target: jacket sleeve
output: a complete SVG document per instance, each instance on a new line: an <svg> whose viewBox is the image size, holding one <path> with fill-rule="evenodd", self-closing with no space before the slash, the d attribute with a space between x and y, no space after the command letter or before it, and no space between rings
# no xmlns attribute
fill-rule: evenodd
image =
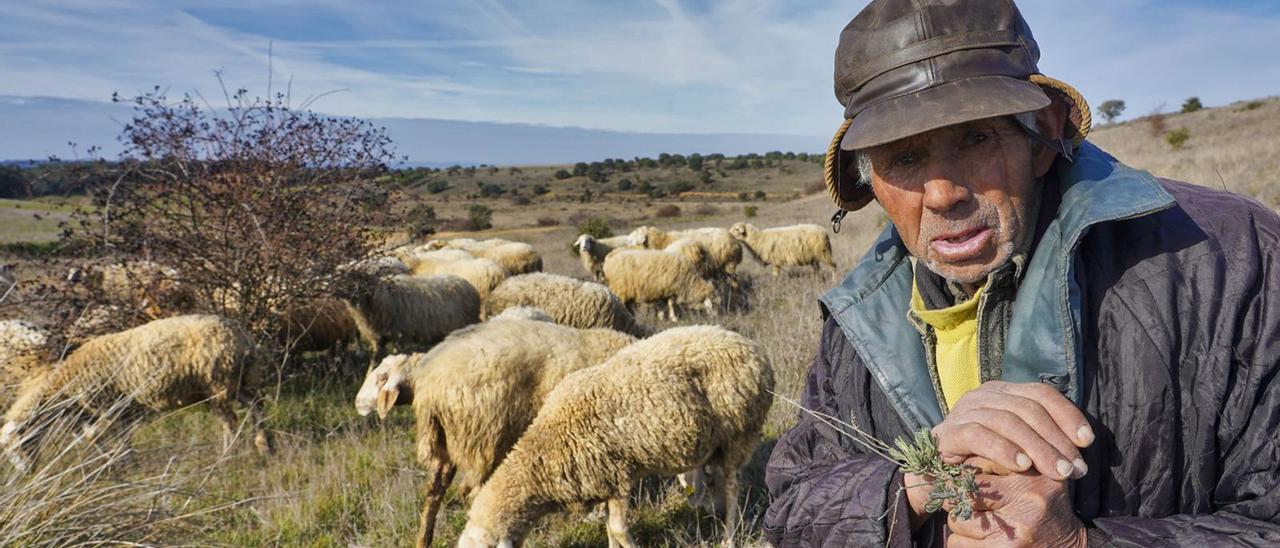
<svg viewBox="0 0 1280 548"><path fill-rule="evenodd" d="M847 427L833 426L832 418L819 418L815 413L848 421L852 413L838 405L832 384L831 344L847 344L834 321L827 320L819 350L808 375L801 402L806 410L800 410L798 423L777 441L766 468L766 481L772 500L765 516L764 531L769 541L778 546L885 546L886 534L895 539L895 545L910 545L910 538L905 493L898 495L901 478L895 463L868 451L849 437L851 433Z"/></svg>
<svg viewBox="0 0 1280 548"><path fill-rule="evenodd" d="M1197 391L1187 398L1191 405L1214 406L1216 457L1208 460L1216 469L1216 482L1205 487L1211 513L1173 515L1155 519L1129 517L1095 518L1096 532L1115 546L1280 546L1280 245L1275 232L1256 236L1263 245L1257 261L1236 261L1234 267L1244 279L1218 296L1222 309L1234 311L1223 319L1213 337L1216 343L1198 356L1199 366L1191 390Z"/></svg>

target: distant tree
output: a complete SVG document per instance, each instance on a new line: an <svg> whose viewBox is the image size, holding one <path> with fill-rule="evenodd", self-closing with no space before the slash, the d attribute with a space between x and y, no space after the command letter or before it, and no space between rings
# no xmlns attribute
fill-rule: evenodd
<svg viewBox="0 0 1280 548"><path fill-rule="evenodd" d="M1103 117L1105 121L1109 123L1121 116L1126 107L1124 100L1113 100L1104 101L1097 109L1099 114Z"/></svg>
<svg viewBox="0 0 1280 548"><path fill-rule="evenodd" d="M30 189L23 169L17 166L7 165L0 165L0 198L26 198L30 197Z"/></svg>
<svg viewBox="0 0 1280 548"><path fill-rule="evenodd" d="M561 180L569 178L573 176L568 170L562 169L558 169L554 174L554 179Z"/></svg>
<svg viewBox="0 0 1280 548"><path fill-rule="evenodd" d="M625 178L618 181L617 186L617 190L624 192L632 189L634 185L633 181L629 178Z"/></svg>
<svg viewBox="0 0 1280 548"><path fill-rule="evenodd" d="M1188 113L1197 111L1202 109L1203 105L1198 97L1192 96L1184 101L1181 108L1181 113Z"/></svg>
<svg viewBox="0 0 1280 548"><path fill-rule="evenodd" d="M642 193L649 194L655 190L655 186L649 181L642 181L637 185L636 190Z"/></svg>
<svg viewBox="0 0 1280 548"><path fill-rule="evenodd" d="M687 162L688 167L693 171L701 171L703 167L704 158L698 153L693 153L688 157Z"/></svg>
<svg viewBox="0 0 1280 548"><path fill-rule="evenodd" d="M766 166L763 160L759 158L754 159L750 160L750 167L757 169L765 168Z"/></svg>
<svg viewBox="0 0 1280 548"><path fill-rule="evenodd" d="M587 175L589 167L588 163L582 162L577 162L574 166L572 174L575 176L583 176Z"/></svg>
<svg viewBox="0 0 1280 548"><path fill-rule="evenodd" d="M531 193L535 196L539 196L545 194L550 191L545 185L541 184L534 184L531 189Z"/></svg>
<svg viewBox="0 0 1280 548"><path fill-rule="evenodd" d="M712 184L714 182L713 177L710 171L706 170L698 171L698 177L700 182L706 185Z"/></svg>
<svg viewBox="0 0 1280 548"><path fill-rule="evenodd" d="M678 180L667 184L666 187L667 192L671 194L677 194L690 191L694 189L694 185L688 181Z"/></svg>

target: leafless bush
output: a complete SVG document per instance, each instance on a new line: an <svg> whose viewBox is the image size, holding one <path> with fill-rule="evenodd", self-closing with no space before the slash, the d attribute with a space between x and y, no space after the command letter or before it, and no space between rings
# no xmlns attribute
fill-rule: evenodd
<svg viewBox="0 0 1280 548"><path fill-rule="evenodd" d="M672 218L680 216L681 211L679 207L673 204L668 204L658 208L654 215L658 218Z"/></svg>
<svg viewBox="0 0 1280 548"><path fill-rule="evenodd" d="M237 318L258 335L266 335L288 304L303 299L348 293L360 282L360 271L339 266L368 255L372 214L387 204L389 194L372 183L393 157L385 132L359 119L329 117L290 107L288 95L252 99L244 89L226 95L227 109L217 109L189 95L172 102L158 89L130 99L114 98L133 105L134 115L118 137L126 148L117 162L99 161L85 168L81 184L94 206L79 211L64 232L64 241L83 243L99 263L143 259L175 269L183 300L151 303L169 312L206 311ZM70 306L71 315L86 308Z"/></svg>

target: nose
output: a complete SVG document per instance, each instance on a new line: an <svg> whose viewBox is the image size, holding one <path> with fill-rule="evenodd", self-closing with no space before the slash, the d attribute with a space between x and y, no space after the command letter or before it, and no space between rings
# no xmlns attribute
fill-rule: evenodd
<svg viewBox="0 0 1280 548"><path fill-rule="evenodd" d="M934 212L945 212L964 202L968 201L971 197L971 190L966 186L957 182L951 174L943 173L933 173L925 184L924 189L923 205Z"/></svg>

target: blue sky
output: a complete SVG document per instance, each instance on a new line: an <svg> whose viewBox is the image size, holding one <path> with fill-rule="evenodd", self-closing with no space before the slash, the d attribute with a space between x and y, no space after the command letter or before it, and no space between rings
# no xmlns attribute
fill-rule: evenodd
<svg viewBox="0 0 1280 548"><path fill-rule="evenodd" d="M229 85L265 93L269 46L277 91L291 79L294 102L332 90L313 107L323 112L371 117L411 117L528 123L632 131L702 133L718 132L828 135L838 124L842 113L831 92L832 53L840 30L866 1L550 0L399 1L189 0L38 0L7 2L0 20L0 96L106 100L115 91L130 95L158 83L174 92L195 91L212 100L220 95L213 72L220 69ZM1057 2L1023 0L1020 4L1041 44L1043 72L1077 85L1095 105L1113 97L1128 101L1128 116L1174 108L1194 94L1210 105L1280 93L1280 0L1088 0Z"/></svg>

